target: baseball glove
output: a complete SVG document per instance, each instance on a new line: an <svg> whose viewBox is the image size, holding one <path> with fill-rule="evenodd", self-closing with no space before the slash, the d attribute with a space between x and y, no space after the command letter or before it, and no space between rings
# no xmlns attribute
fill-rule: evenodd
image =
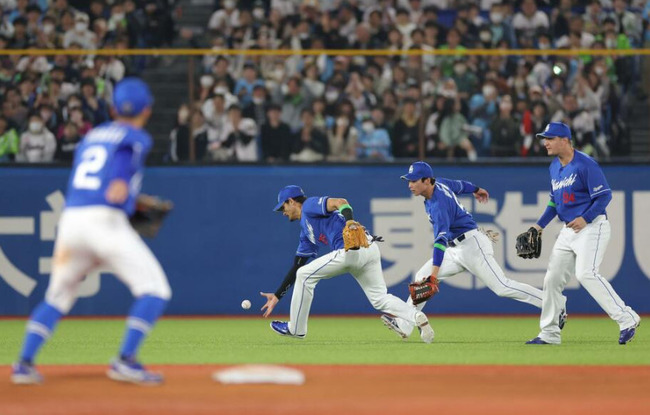
<svg viewBox="0 0 650 415"><path fill-rule="evenodd" d="M344 244L345 251L352 250L356 250L361 247L366 248L369 246L365 229L360 223L353 220L348 220L342 232Z"/></svg>
<svg viewBox="0 0 650 415"><path fill-rule="evenodd" d="M537 258L540 256L542 247L542 231L538 231L535 227L531 227L529 230L517 236L516 243L516 250L518 256L526 259Z"/></svg>
<svg viewBox="0 0 650 415"><path fill-rule="evenodd" d="M437 293L439 292L439 281L434 276L430 276L422 281L409 284L409 288L410 296L412 300L414 305L427 301Z"/></svg>
<svg viewBox="0 0 650 415"><path fill-rule="evenodd" d="M136 201L136 208L135 213L131 216L130 221L134 229L143 237L152 238L156 236L161 226L164 219L173 208L173 202L161 199L155 196L140 194Z"/></svg>

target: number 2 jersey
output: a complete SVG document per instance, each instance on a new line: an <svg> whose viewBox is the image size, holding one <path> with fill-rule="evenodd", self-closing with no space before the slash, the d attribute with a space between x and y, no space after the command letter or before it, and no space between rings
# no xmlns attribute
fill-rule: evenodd
<svg viewBox="0 0 650 415"><path fill-rule="evenodd" d="M130 217L135 210L135 200L140 191L145 159L152 146L152 140L149 134L145 131L121 122L108 122L100 125L88 132L75 151L74 162L68 184L68 189L66 197L66 207L73 207L102 205L121 209ZM122 179L129 185L129 195L125 202L120 204L107 203L105 194L109 185L115 179Z"/></svg>

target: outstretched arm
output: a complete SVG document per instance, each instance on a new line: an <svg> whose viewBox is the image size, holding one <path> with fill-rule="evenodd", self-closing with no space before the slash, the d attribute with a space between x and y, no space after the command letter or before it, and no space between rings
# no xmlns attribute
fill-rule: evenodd
<svg viewBox="0 0 650 415"><path fill-rule="evenodd" d="M263 316L268 317L272 312L274 308L282 297L285 295L288 290L294 283L296 278L297 270L301 267L306 264L309 258L307 257L296 256L292 267L287 274L281 285L275 293L268 293L260 292L261 295L267 299L266 304L260 309L264 312Z"/></svg>

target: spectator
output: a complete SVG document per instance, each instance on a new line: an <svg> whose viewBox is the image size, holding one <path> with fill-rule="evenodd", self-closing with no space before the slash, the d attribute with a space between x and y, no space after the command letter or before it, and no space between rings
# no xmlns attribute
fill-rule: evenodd
<svg viewBox="0 0 650 415"><path fill-rule="evenodd" d="M242 106L245 107L251 103L254 86L264 86L264 82L258 78L256 71L255 66L251 64L245 64L243 70L243 76L235 83L234 93L238 98Z"/></svg>
<svg viewBox="0 0 650 415"><path fill-rule="evenodd" d="M499 104L499 114L495 120L490 124L489 128L491 132L491 155L499 157L514 157L519 155L521 141L519 124L512 116L513 105L509 96L504 96Z"/></svg>
<svg viewBox="0 0 650 415"><path fill-rule="evenodd" d="M48 162L53 161L57 145L55 137L50 131L45 128L43 121L38 114L32 114L29 118L28 130L22 133L20 139L20 160L31 163Z"/></svg>
<svg viewBox="0 0 650 415"><path fill-rule="evenodd" d="M209 21L208 25L208 29L227 35L231 33L233 28L239 26L239 11L236 7L236 0L223 0L222 4L223 8L214 12Z"/></svg>
<svg viewBox="0 0 650 415"><path fill-rule="evenodd" d="M391 149L391 140L386 129L376 127L372 118L368 117L362 121L362 128L359 134L357 155L359 160L388 161L392 160Z"/></svg>
<svg viewBox="0 0 650 415"><path fill-rule="evenodd" d="M308 109L311 102L311 96L301 84L301 80L299 76L292 76L286 83L282 85L276 90L274 102L281 102L282 112L282 121L288 124L293 132L301 128L301 123L303 110Z"/></svg>
<svg viewBox="0 0 650 415"><path fill-rule="evenodd" d="M97 88L95 84L95 80L92 78L84 78L81 83L82 103L83 112L90 114L93 125L98 125L109 120L108 106L104 100L97 96Z"/></svg>
<svg viewBox="0 0 650 415"><path fill-rule="evenodd" d="M252 97L248 105L245 105L243 111L243 117L253 119L259 127L266 122L266 116L267 108L269 104L268 93L263 84L253 86Z"/></svg>
<svg viewBox="0 0 650 415"><path fill-rule="evenodd" d="M74 28L67 31L64 36L63 43L64 48L69 48L73 44L79 45L84 49L96 49L98 44L98 40L96 36L92 31L88 30L89 26L89 19L87 15L83 13L78 13L74 20Z"/></svg>
<svg viewBox="0 0 650 415"><path fill-rule="evenodd" d="M268 162L283 161L288 161L291 153L293 140L289 125L281 121L281 107L276 104L270 104L267 110L267 116L268 122L262 125L261 132L261 136L262 156L264 160Z"/></svg>
<svg viewBox="0 0 650 415"><path fill-rule="evenodd" d="M257 161L258 153L257 142L255 139L257 135L257 126L254 120L242 117L242 111L240 106L236 105L231 105L228 110L228 120L225 125L223 135L226 139L220 143L222 148L232 149L232 155L235 161Z"/></svg>
<svg viewBox="0 0 650 415"><path fill-rule="evenodd" d="M197 110L191 110L189 106L185 104L179 108L176 121L176 126L170 134L170 157L173 162L186 161L190 161L190 140L194 140L195 160L202 161L206 158L208 138L207 129L208 129L202 112Z"/></svg>
<svg viewBox="0 0 650 415"><path fill-rule="evenodd" d="M392 155L398 158L412 158L417 157L419 146L419 138L420 120L416 113L416 107L415 102L411 99L405 99L402 114L395 124L392 136Z"/></svg>
<svg viewBox="0 0 650 415"><path fill-rule="evenodd" d="M209 142L221 141L222 133L227 120L227 114L225 98L223 94L216 94L211 98L206 100L202 106L201 110L207 124L208 132L207 130Z"/></svg>
<svg viewBox="0 0 650 415"><path fill-rule="evenodd" d="M468 122L460 112L460 100L451 98L446 100L441 114L438 119L438 128L440 140L439 145L440 149L446 151L447 159L453 159L457 148L459 148L465 151L469 160L474 162L477 158L477 154L465 131L465 127Z"/></svg>
<svg viewBox="0 0 650 415"><path fill-rule="evenodd" d="M357 129L351 124L349 119L345 116L342 115L337 117L334 126L328 130L330 153L327 159L330 161L354 161L356 157L358 133Z"/></svg>
<svg viewBox="0 0 650 415"><path fill-rule="evenodd" d="M312 110L307 108L301 111L301 116L302 126L294 137L292 148L292 153L290 157L292 161L306 162L323 161L329 154L329 141L324 132L314 127L314 116Z"/></svg>
<svg viewBox="0 0 650 415"><path fill-rule="evenodd" d="M583 109L579 108L576 97L570 94L566 94L563 100L563 108L559 110L552 116L551 121L558 121L563 122L571 128L572 132L572 138L574 142L574 148L594 157L597 156L595 145L595 125L594 120L591 114Z"/></svg>
<svg viewBox="0 0 650 415"><path fill-rule="evenodd" d="M532 104L532 111L524 114L522 120L522 130L524 133L524 138L522 148L522 155L529 157L542 157L547 155L547 151L540 140L536 139L535 135L540 131L542 131L549 122L547 107L542 101L537 101Z"/></svg>
<svg viewBox="0 0 650 415"><path fill-rule="evenodd" d="M521 11L515 14L512 23L513 27L518 38L523 39L531 40L542 31L547 31L550 26L548 16L542 11L538 10L535 0L523 0L521 4Z"/></svg>
<svg viewBox="0 0 650 415"><path fill-rule="evenodd" d="M70 163L73 161L75 150L82 137L79 133L77 125L72 122L68 122L63 128L63 135L57 142L57 146L55 154L55 160Z"/></svg>
<svg viewBox="0 0 650 415"><path fill-rule="evenodd" d="M19 147L20 141L16 129L11 126L8 119L3 116L0 116L0 163L11 161L14 161L19 151Z"/></svg>
<svg viewBox="0 0 650 415"><path fill-rule="evenodd" d="M27 20L23 16L16 18L13 22L13 35L9 43L9 49L27 49L34 41L27 31Z"/></svg>

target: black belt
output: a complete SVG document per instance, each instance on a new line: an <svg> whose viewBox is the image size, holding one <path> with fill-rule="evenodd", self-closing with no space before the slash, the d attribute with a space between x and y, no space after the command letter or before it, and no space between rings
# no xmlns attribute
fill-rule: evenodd
<svg viewBox="0 0 650 415"><path fill-rule="evenodd" d="M450 247L454 247L458 244L465 240L466 238L465 234L463 234L461 235L455 239L449 242L448 244Z"/></svg>

